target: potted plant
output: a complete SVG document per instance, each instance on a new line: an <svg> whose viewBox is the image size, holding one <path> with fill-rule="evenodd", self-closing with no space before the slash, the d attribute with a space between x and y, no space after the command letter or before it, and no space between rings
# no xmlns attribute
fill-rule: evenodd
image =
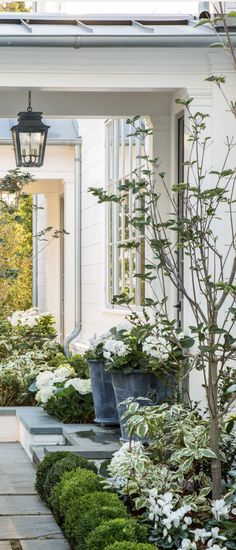
<svg viewBox="0 0 236 550"><path fill-rule="evenodd" d="M119 425L119 421L112 381L111 373L105 369L105 364L103 352L103 347L106 340L109 337L110 333L109 333L96 337L90 340L90 346L85 353L85 356L88 362L89 366L95 414L95 422L104 425Z"/></svg>
<svg viewBox="0 0 236 550"><path fill-rule="evenodd" d="M173 322L167 322L163 324L130 325L128 329L121 325L110 330L110 334L103 346L103 353L106 360L105 367L111 372L112 380L121 427L122 438L127 439L125 428L125 421L121 419L125 411L125 402L128 398L139 399L140 404L147 405L147 399L151 399L154 404L160 404L169 400L176 393L178 374L187 366L188 358L185 350L194 344L194 340L188 335L181 333L179 329L175 330Z"/></svg>

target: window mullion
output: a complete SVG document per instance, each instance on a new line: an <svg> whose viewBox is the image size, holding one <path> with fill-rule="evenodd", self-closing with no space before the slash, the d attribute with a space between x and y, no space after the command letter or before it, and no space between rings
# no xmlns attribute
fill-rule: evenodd
<svg viewBox="0 0 236 550"><path fill-rule="evenodd" d="M133 253L132 249L128 249L129 265L129 296L133 298L133 276L134 272L133 267ZM129 149L128 153L129 157L129 177L131 180L132 176L132 144L133 136L129 136L128 141L128 145ZM129 218L131 219L133 215L133 195L132 190L129 190ZM129 240L132 240L133 236L133 230L132 225L133 224L129 223Z"/></svg>
<svg viewBox="0 0 236 550"><path fill-rule="evenodd" d="M141 159L137 159L137 156L141 154L141 142L140 138L136 138L136 166L138 169L138 176L141 177ZM141 286L142 282L141 278L137 277L136 278L136 286L135 301L136 305L142 304L141 303ZM140 273L141 271L141 246L137 249L135 249L136 263L136 273ZM135 233L137 241L139 239L140 241L140 237L141 231L137 228Z"/></svg>
<svg viewBox="0 0 236 550"><path fill-rule="evenodd" d="M118 246L119 236L118 231L119 233L119 209L116 203L113 203L113 218L114 222L113 227L113 256L114 260L113 273L113 282L114 280L113 294L119 294L119 250ZM117 186L119 170L118 161L119 163L118 150L118 131L117 133L118 120L114 120L113 123L113 193L116 194L117 192Z"/></svg>

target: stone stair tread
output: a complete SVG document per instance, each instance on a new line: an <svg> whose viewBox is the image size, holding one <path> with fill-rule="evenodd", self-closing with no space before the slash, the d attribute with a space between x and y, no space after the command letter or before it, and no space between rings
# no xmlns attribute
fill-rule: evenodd
<svg viewBox="0 0 236 550"><path fill-rule="evenodd" d="M8 515L0 517L0 540L20 539L47 538L45 537L56 538L61 537L62 535L59 527L51 515L34 515L32 518L32 515L13 516Z"/></svg>
<svg viewBox="0 0 236 550"><path fill-rule="evenodd" d="M69 550L69 546L66 541L62 538L63 539L49 540L51 539L33 540L21 540L20 543L21 541L22 550ZM3 549L2 549L0 545L0 550L8 550L8 548L7 547Z"/></svg>

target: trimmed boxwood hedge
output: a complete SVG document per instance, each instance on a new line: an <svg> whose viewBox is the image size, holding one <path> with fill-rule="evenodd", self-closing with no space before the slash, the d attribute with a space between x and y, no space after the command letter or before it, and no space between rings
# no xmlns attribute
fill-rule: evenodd
<svg viewBox="0 0 236 550"><path fill-rule="evenodd" d="M54 464L59 460L68 456L72 456L70 455L74 454L68 451L56 451L51 454L47 455L39 464L37 467L36 476L36 481L35 486L36 490L42 499L44 500L44 486L45 480L49 471Z"/></svg>
<svg viewBox="0 0 236 550"><path fill-rule="evenodd" d="M35 487L38 493L43 500L45 500L44 491L44 484L48 474L54 464L59 461L63 459L68 457L77 456L75 454L69 451L57 451L48 455L41 461L37 467L36 476L36 482ZM90 469L96 473L97 471L97 467L93 462L89 461L85 458L78 456L78 461L76 465L82 468Z"/></svg>
<svg viewBox="0 0 236 550"><path fill-rule="evenodd" d="M67 511L65 518L64 529L66 537L73 548L76 546L82 550L86 549L85 540L88 534L104 521L110 519L127 517L127 511L124 505L116 494L112 494L108 492L105 491L101 492L95 492L73 500L70 507Z"/></svg>
<svg viewBox="0 0 236 550"><path fill-rule="evenodd" d="M115 543L105 547L105 550L153 550L157 550L157 546L152 544L140 543L132 542L122 541L120 542L115 542Z"/></svg>
<svg viewBox="0 0 236 550"><path fill-rule="evenodd" d="M75 469L79 467L83 469L89 470L94 472L94 465L87 460L80 456L72 454L72 456L68 456L58 461L52 466L47 475L44 484L43 488L44 494L44 498L48 504L49 502L51 492L54 486L59 483L64 473Z"/></svg>
<svg viewBox="0 0 236 550"><path fill-rule="evenodd" d="M93 472L85 469L77 468L74 471L65 473L58 484L52 489L51 496L49 500L49 503L57 520L63 522L67 511L70 507L72 502L73 501L87 494L104 490L101 482L101 478Z"/></svg>
<svg viewBox="0 0 236 550"><path fill-rule="evenodd" d="M146 542L148 537L148 531L145 525L141 525L134 519L129 518L127 519L119 518L115 518L104 522L93 530L86 539L86 545L87 550L104 550L106 546L113 543L117 541L129 541ZM75 550L80 550L79 545L75 546Z"/></svg>

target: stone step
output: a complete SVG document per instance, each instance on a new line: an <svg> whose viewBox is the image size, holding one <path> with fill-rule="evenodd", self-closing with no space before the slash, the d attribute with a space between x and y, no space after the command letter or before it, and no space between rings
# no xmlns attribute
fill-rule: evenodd
<svg viewBox="0 0 236 550"><path fill-rule="evenodd" d="M0 516L31 515L39 515L41 514L46 515L50 515L51 513L47 506L43 502L37 495L0 495ZM1 550L1 545L0 549Z"/></svg>
<svg viewBox="0 0 236 550"><path fill-rule="evenodd" d="M98 427L95 425L90 428L84 429L77 428L77 430L73 432L68 433L66 437L69 442L76 450L78 454L87 458L94 459L108 459L112 458L113 454L120 448L119 437L120 439L120 431L117 429L104 428Z"/></svg>
<svg viewBox="0 0 236 550"><path fill-rule="evenodd" d="M48 539L46 540L26 540L20 541L21 543L22 550L69 550L69 546L65 540L63 539L59 540L61 539L54 540ZM1 548L1 544L0 546L0 550L6 550ZM8 548L5 549L8 550Z"/></svg>
<svg viewBox="0 0 236 550"><path fill-rule="evenodd" d="M0 540L0 550L12 550L12 546L11 546L10 542L8 542Z"/></svg>
<svg viewBox="0 0 236 550"><path fill-rule="evenodd" d="M51 515L34 515L34 518L30 515L18 516L9 516L0 516L0 539L3 540L8 541L12 539L16 540L27 539L27 540L41 538L59 539L62 538L61 530Z"/></svg>

